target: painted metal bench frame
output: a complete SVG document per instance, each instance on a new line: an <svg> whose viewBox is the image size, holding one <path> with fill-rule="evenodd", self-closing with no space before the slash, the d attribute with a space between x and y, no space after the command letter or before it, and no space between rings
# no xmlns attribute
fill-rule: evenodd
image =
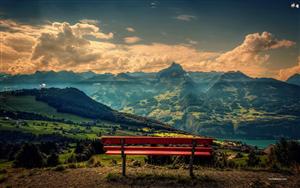
<svg viewBox="0 0 300 188"><path fill-rule="evenodd" d="M205 138L195 137L191 138L175 137L162 137L140 136L105 136L101 137L105 152L108 155L121 155L122 159L122 175L126 177L126 155L146 155L169 156L173 155L178 156L190 156L189 171L191 177L194 177L193 171L193 167L194 157L197 156L209 157L212 156L212 147L211 147L213 140L212 138Z"/></svg>

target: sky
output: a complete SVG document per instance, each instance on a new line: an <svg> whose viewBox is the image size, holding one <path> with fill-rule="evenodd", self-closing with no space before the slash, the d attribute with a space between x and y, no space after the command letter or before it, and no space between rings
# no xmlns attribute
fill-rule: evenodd
<svg viewBox="0 0 300 188"><path fill-rule="evenodd" d="M1 47L0 72L12 74L30 74L36 71L63 70L79 72L92 71L99 73L106 73L135 72L139 71L148 72L155 72L167 67L173 62L181 64L186 71L241 71L252 77L270 77L282 80L286 80L289 76L300 72L300 9L291 8L292 3L300 3L296 0L88 0L84 1L74 0L0 0L0 21Z"/></svg>

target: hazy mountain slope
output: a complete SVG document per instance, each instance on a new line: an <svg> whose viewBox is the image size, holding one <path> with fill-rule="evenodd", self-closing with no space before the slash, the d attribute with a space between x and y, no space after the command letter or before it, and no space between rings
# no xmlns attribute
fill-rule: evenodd
<svg viewBox="0 0 300 188"><path fill-rule="evenodd" d="M48 89L39 89L21 90L9 92L4 92L0 93L1 104L0 108L2 111L18 113L24 112L43 115L55 119L63 118L66 120L73 120L75 116L80 120L96 120L107 121L126 125L146 127L151 128L165 130L174 130L169 126L160 122L146 118L128 114L121 113L111 109L111 108L95 101L90 98L81 91L77 89L73 88L60 89L56 88L50 88Z"/></svg>
<svg viewBox="0 0 300 188"><path fill-rule="evenodd" d="M292 84L299 85L300 87L300 74L294 74L293 76L289 77L287 81L285 82Z"/></svg>

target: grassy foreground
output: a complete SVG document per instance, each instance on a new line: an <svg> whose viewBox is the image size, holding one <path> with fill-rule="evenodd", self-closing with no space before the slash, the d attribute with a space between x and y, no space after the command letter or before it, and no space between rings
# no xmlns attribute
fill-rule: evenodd
<svg viewBox="0 0 300 188"><path fill-rule="evenodd" d="M165 167L148 165L144 165L140 167L136 167L130 164L127 169L127 177L122 177L120 174L121 166L117 164L118 165L105 165L98 167L69 168L67 169L33 169L29 170L23 169L8 169L5 173L5 179L1 179L0 187L84 187L299 187L300 183L300 174L280 173L262 171L230 170L219 170L208 168L198 168L195 170L196 178L192 180L188 175L188 170L184 168L172 169Z"/></svg>

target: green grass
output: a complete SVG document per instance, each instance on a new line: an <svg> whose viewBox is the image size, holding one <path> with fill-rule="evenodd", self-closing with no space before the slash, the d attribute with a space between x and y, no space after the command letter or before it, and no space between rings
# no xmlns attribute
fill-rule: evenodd
<svg viewBox="0 0 300 188"><path fill-rule="evenodd" d="M100 132L105 134L105 130L98 127L92 127L90 131L87 127L73 124L69 124L57 122L40 121L34 120L25 120L21 122L20 121L12 120L8 120L0 119L0 130L20 131L20 132L36 134L36 135L51 134L58 134L62 135L66 137L78 139L93 139L98 138L97 134Z"/></svg>
<svg viewBox="0 0 300 188"><path fill-rule="evenodd" d="M56 134L64 136L69 138L80 139L95 139L99 138L100 134L104 136L104 135L108 135L112 132L112 127L116 128L114 135L140 135L144 132L139 129L132 129L128 130L126 129L122 129L119 124L103 121L96 124L92 126L85 126L78 124L70 124L58 122L43 121L35 120L24 120L20 121L9 119L7 119L0 117L0 131L14 131L26 133L31 133L36 135L51 134ZM161 131L153 131L148 134L158 133Z"/></svg>
<svg viewBox="0 0 300 188"><path fill-rule="evenodd" d="M0 169L4 169L9 168L12 166L12 161L0 160Z"/></svg>
<svg viewBox="0 0 300 188"><path fill-rule="evenodd" d="M61 119L70 120L74 122L83 122L90 121L90 119L66 113L63 113L57 112L57 110L46 103L45 102L37 101L36 100L34 96L0 96L0 108L12 111L20 111L32 113L37 113L44 116L51 118L57 119Z"/></svg>
<svg viewBox="0 0 300 188"><path fill-rule="evenodd" d="M121 164L121 161L122 159L120 155L112 155L101 154L97 155L94 155L95 159L101 162L101 164L107 165L111 165L112 160L114 160L118 163L116 164ZM129 164L130 162L131 161L136 160L141 162L141 164L145 164L144 163L145 156L136 156L128 155L127 157L126 155L126 160Z"/></svg>

